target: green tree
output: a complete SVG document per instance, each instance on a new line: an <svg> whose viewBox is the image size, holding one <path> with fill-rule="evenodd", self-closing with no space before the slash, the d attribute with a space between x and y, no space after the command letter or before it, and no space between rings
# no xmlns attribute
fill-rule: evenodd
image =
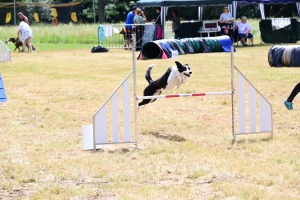
<svg viewBox="0 0 300 200"><path fill-rule="evenodd" d="M136 1L128 0L123 1L119 0L97 0L99 1L95 1L95 5L96 15L97 22L104 23L104 22L111 23L124 22L126 18L126 16L132 6L136 4ZM81 2L83 7L82 14L82 18L83 22L93 22L93 9L92 0L82 0Z"/></svg>
<svg viewBox="0 0 300 200"><path fill-rule="evenodd" d="M105 21L105 8L106 0L98 0L98 6L99 4L98 13L99 21L100 23L104 23Z"/></svg>

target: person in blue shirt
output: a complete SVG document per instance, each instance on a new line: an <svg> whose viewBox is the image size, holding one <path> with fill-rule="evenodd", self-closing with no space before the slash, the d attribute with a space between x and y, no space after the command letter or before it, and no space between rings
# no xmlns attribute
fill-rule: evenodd
<svg viewBox="0 0 300 200"><path fill-rule="evenodd" d="M125 35L127 40L130 41L131 41L131 35L133 31L132 23L133 24L134 22L133 21L135 16L135 12L137 7L135 6L133 6L131 10L127 15L125 26L126 33Z"/></svg>

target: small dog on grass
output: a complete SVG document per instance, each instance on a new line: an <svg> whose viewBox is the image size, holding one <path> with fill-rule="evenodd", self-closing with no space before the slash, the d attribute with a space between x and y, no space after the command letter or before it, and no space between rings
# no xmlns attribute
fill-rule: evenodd
<svg viewBox="0 0 300 200"><path fill-rule="evenodd" d="M151 75L151 71L152 69L155 65L154 64L150 65L146 71L145 77L149 84L144 90L143 95L144 96L151 96L160 95L162 91L162 90L166 89L167 90L172 90L176 85L178 89L181 85L186 83L189 76L190 77L192 73L188 64L186 64L182 65L182 64L176 61L176 65L169 68L168 69L164 75L158 79L154 81L152 80ZM151 99L142 99L144 100L137 105L140 107L145 105L153 102L157 99L155 98Z"/></svg>
<svg viewBox="0 0 300 200"><path fill-rule="evenodd" d="M118 33L121 34L122 34L124 39L124 48L130 47L130 39L131 37L129 32L128 34L125 28L121 28L123 29Z"/></svg>
<svg viewBox="0 0 300 200"><path fill-rule="evenodd" d="M7 45L9 41L15 44L15 46L14 53L16 49L18 49L20 53L21 49L19 48L22 47L23 43L17 38L10 38L10 39L6 41L6 43ZM32 50L35 51L36 49L32 44ZM29 51L29 46L27 45L26 45L28 49ZM22 50L23 52L23 49Z"/></svg>

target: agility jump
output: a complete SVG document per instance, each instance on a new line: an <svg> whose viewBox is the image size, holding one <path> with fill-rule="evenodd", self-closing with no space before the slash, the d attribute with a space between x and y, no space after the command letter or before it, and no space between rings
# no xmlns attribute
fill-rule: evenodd
<svg viewBox="0 0 300 200"><path fill-rule="evenodd" d="M272 106L268 101L254 86L234 65L234 58L233 45L231 48L231 91L217 92L206 92L198 93L176 94L158 95L150 96L137 96L136 87L137 89L136 78L136 73L135 48L132 49L133 69L113 93L104 103L96 113L93 118L93 124L89 125L84 125L82 129L84 144L84 149L97 149L97 145L128 143L134 143L136 148L138 148L138 104L137 100L142 99L170 98L189 97L197 97L213 95L231 95L232 119L232 140L236 142L236 137L240 135L262 133L271 133L271 137L273 137L273 125ZM122 97L123 107L123 123L124 129L122 139L124 140L120 140L118 112L118 95L117 91L122 87L123 93ZM130 114L130 105L129 78L133 73L133 78L134 114L134 138L132 140ZM238 89L237 93L238 101L238 131L235 130L235 106L234 99L235 93L234 76L236 70L238 78ZM108 140L107 119L107 109L106 105L110 100L112 104L111 120L112 122L112 138ZM245 86L248 86L249 106L249 118L246 122L246 101ZM260 122L259 130L257 130L256 118L258 113ZM256 99L257 95L259 98L259 110L257 110ZM133 35L133 39L135 39L135 35ZM249 123L249 127L245 126Z"/></svg>
<svg viewBox="0 0 300 200"><path fill-rule="evenodd" d="M0 62L11 62L11 58L10 51L6 45L0 40Z"/></svg>

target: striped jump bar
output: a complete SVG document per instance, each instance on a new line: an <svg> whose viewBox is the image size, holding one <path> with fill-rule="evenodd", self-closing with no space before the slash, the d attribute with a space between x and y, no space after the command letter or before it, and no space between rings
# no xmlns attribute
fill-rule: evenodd
<svg viewBox="0 0 300 200"><path fill-rule="evenodd" d="M196 93L180 94L171 94L163 95L147 96L137 96L137 99L146 99L163 98L169 98L186 97L193 97L202 96L219 95L232 95L232 92L230 91L226 92L212 92L200 93Z"/></svg>

